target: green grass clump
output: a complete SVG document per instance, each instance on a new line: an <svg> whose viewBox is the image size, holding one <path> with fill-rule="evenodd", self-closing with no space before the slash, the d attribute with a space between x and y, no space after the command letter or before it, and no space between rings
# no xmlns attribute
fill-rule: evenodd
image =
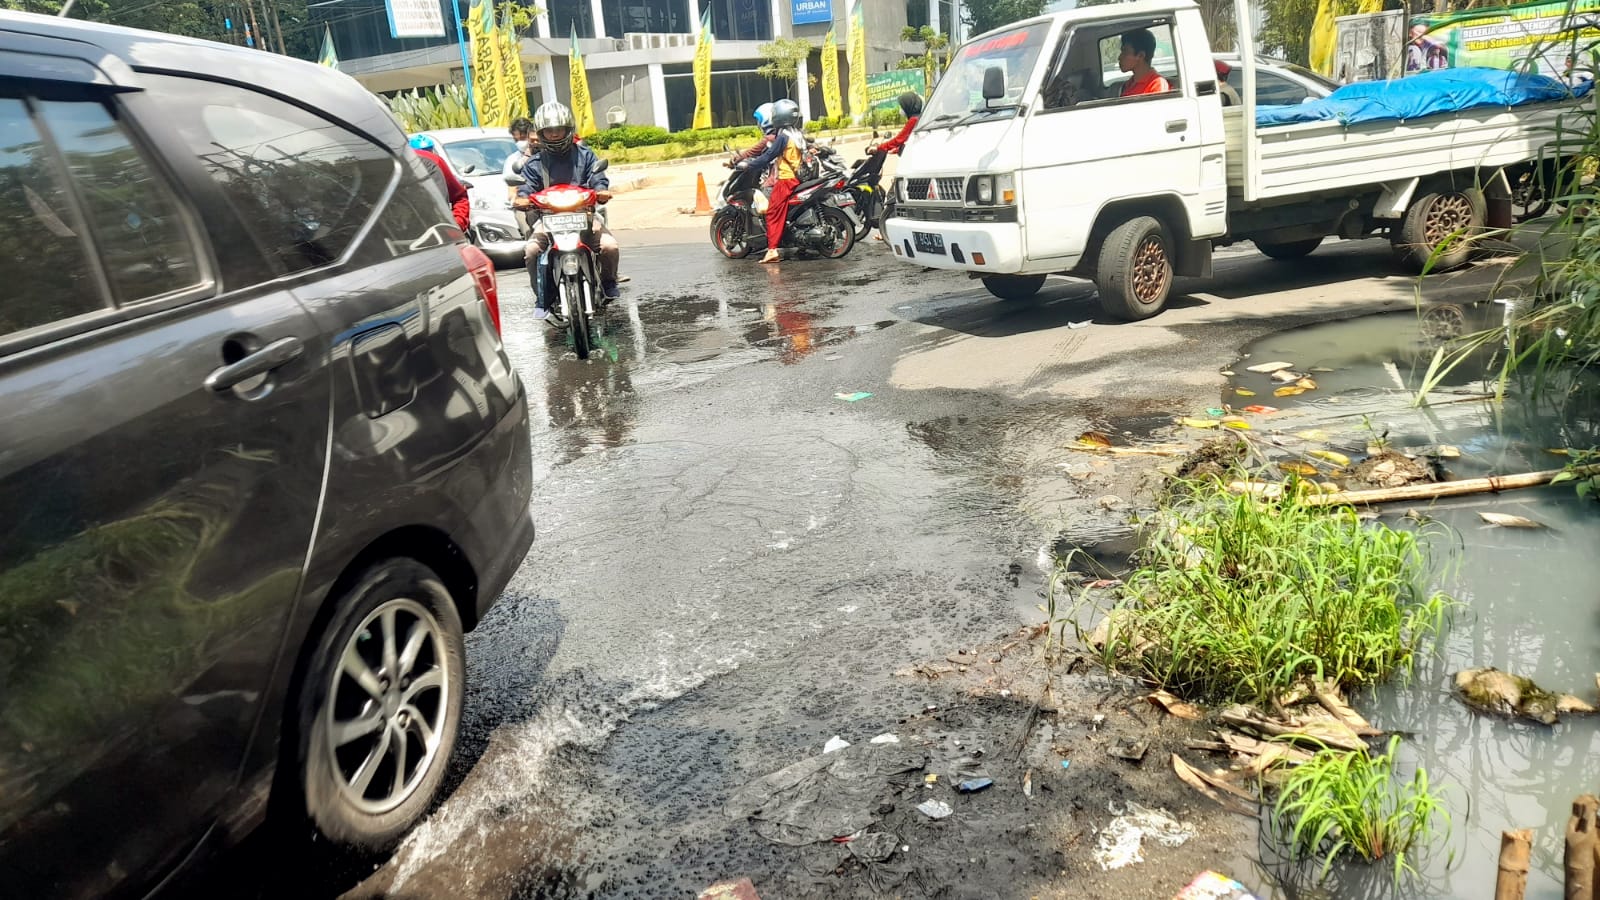
<svg viewBox="0 0 1600 900"><path fill-rule="evenodd" d="M1350 508L1302 506L1292 495L1279 502L1229 494L1221 480L1191 481L1160 510L1161 531L1142 551L1115 616L1120 617L1104 650L1108 663L1134 665L1144 677L1177 692L1223 700L1268 704L1304 681L1330 679L1345 689L1377 682L1409 663L1417 644L1439 630L1451 601L1425 587L1430 573L1424 540L1415 533L1361 522Z"/></svg>
<svg viewBox="0 0 1600 900"><path fill-rule="evenodd" d="M1387 753L1379 756L1339 751L1321 751L1310 761L1290 771L1274 807L1274 813L1287 832L1288 843L1300 859L1322 857L1324 877L1340 854L1348 852L1366 862L1392 860L1395 878L1407 871L1415 872L1412 852L1440 836L1435 825L1441 822L1447 836L1450 822L1441 798L1430 789L1426 771L1419 767L1408 783L1394 779L1394 761L1400 738L1390 740Z"/></svg>

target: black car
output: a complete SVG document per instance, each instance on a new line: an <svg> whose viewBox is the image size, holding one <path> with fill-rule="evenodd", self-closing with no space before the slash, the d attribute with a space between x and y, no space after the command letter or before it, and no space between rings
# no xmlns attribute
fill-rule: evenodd
<svg viewBox="0 0 1600 900"><path fill-rule="evenodd" d="M441 188L381 102L341 73L265 52L26 14L0 13L0 896L71 898L146 892L198 850L242 837L271 811L311 826L334 846L372 850L392 846L433 802L454 743L463 700L463 637L497 598L532 542L530 447L524 389L500 344L492 269L452 223Z"/></svg>

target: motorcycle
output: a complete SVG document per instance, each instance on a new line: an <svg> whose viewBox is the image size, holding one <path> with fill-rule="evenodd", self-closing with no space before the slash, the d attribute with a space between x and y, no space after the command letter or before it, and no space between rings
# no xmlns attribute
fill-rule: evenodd
<svg viewBox="0 0 1600 900"><path fill-rule="evenodd" d="M596 191L576 185L562 184L549 187L532 195L532 205L540 214L539 219L551 237L551 247L537 265L545 296L555 298L549 307L551 322L567 331L578 359L588 359L596 343L596 316L605 306L600 277L600 231L604 223L603 207L599 206ZM609 162L602 159L596 169L596 173L605 171Z"/></svg>
<svg viewBox="0 0 1600 900"><path fill-rule="evenodd" d="M852 196L857 241L864 240L874 227L881 227L881 215L887 195L881 185L881 177L887 154L875 147L868 147L868 155L853 164L846 180L845 190Z"/></svg>
<svg viewBox="0 0 1600 900"><path fill-rule="evenodd" d="M804 254L813 254L829 259L838 259L849 253L856 240L856 223L846 211L855 201L844 191L846 179L840 175L801 182L789 201L785 227L778 247L795 249ZM710 240L723 255L731 259L743 258L754 252L767 249L766 224L767 197L760 189L762 171L748 168L733 171L721 187L718 207L710 223Z"/></svg>

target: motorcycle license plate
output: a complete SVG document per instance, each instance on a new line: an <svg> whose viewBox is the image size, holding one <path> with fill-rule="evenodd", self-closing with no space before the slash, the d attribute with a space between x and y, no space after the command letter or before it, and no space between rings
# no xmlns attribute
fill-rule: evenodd
<svg viewBox="0 0 1600 900"><path fill-rule="evenodd" d="M946 255L945 243L942 235L913 231L914 247L916 251L940 255Z"/></svg>
<svg viewBox="0 0 1600 900"><path fill-rule="evenodd" d="M550 232L568 233L585 231L588 227L588 216L584 213L569 213L565 214L546 214L543 218L545 226Z"/></svg>

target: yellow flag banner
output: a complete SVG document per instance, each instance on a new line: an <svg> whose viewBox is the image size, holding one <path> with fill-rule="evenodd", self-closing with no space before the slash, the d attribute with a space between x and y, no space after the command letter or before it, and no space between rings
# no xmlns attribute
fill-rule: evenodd
<svg viewBox="0 0 1600 900"><path fill-rule="evenodd" d="M1335 18L1338 14L1337 0L1319 0L1309 40L1309 62L1312 69L1328 78L1333 75L1337 31Z"/></svg>
<svg viewBox="0 0 1600 900"><path fill-rule="evenodd" d="M712 127L711 94L711 68L714 37L711 27L711 7L709 4L703 14L693 62L693 80L696 96L696 104L691 127L695 129L707 129Z"/></svg>
<svg viewBox="0 0 1600 900"><path fill-rule="evenodd" d="M472 86L480 127L503 127L509 123L505 115L505 93L501 84L500 46L497 40L492 0L481 0L470 9L468 18L469 36L469 52L472 63Z"/></svg>
<svg viewBox="0 0 1600 900"><path fill-rule="evenodd" d="M589 86L581 52L575 32L572 32L569 54L569 86L571 98L571 106L578 136L584 138L591 136L597 132Z"/></svg>
<svg viewBox="0 0 1600 900"><path fill-rule="evenodd" d="M847 61L849 68L849 95L851 116L859 120L868 115L867 82L867 47L864 23L863 0L855 0L849 18L849 26Z"/></svg>
<svg viewBox="0 0 1600 900"><path fill-rule="evenodd" d="M828 117L836 119L844 115L844 110L840 87L838 65L838 49L834 30L830 29L826 36L821 53L822 79L822 87L825 105Z"/></svg>
<svg viewBox="0 0 1600 900"><path fill-rule="evenodd" d="M513 26L510 8L508 4L502 17L501 38L503 42L501 60L502 86L505 92L507 126L515 118L529 116L526 81L521 56L521 42Z"/></svg>

